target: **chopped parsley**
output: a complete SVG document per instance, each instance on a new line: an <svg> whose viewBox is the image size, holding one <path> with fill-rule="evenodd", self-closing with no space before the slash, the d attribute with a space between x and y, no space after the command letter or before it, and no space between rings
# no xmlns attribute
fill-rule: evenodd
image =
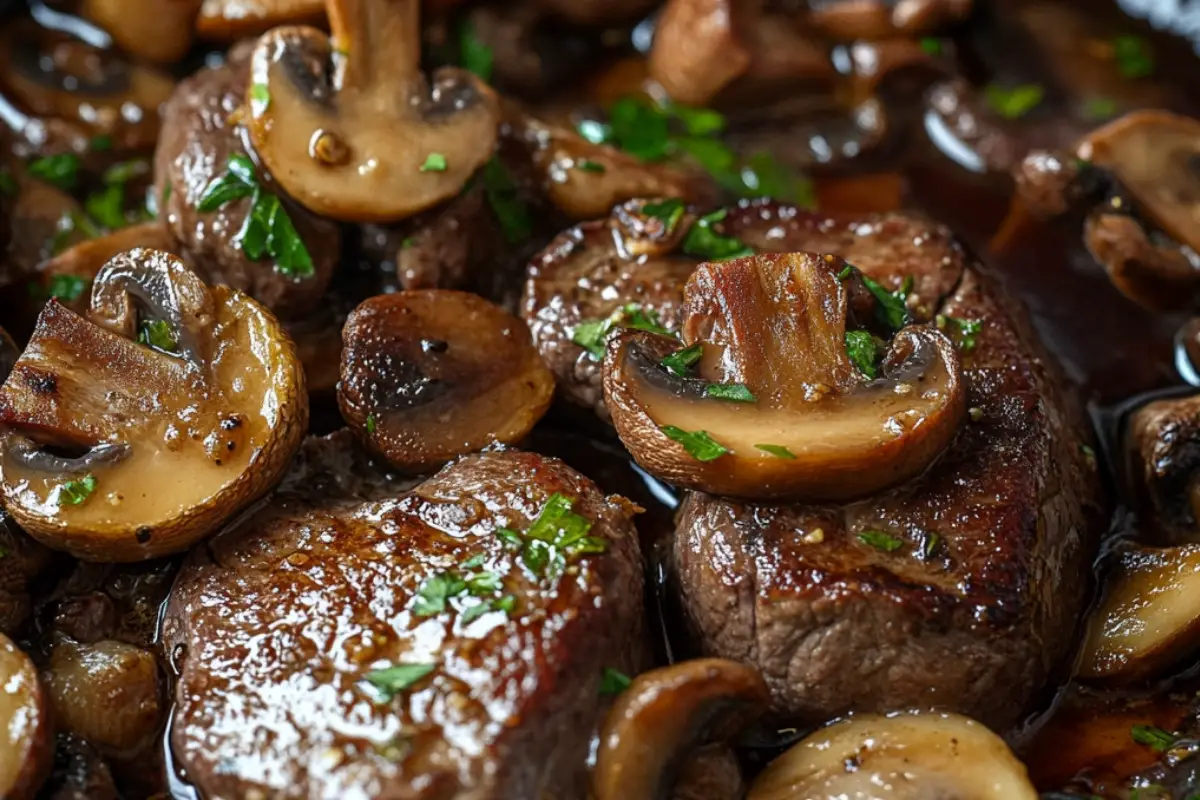
<svg viewBox="0 0 1200 800"><path fill-rule="evenodd" d="M941 549L942 543L941 537L936 533L929 533L922 541L919 553L921 560L926 561L930 560L937 555Z"/></svg>
<svg viewBox="0 0 1200 800"><path fill-rule="evenodd" d="M1123 35L1112 38L1113 53L1119 71L1124 78L1137 79L1151 76L1155 70L1155 64L1154 55L1148 42L1141 37L1133 35Z"/></svg>
<svg viewBox="0 0 1200 800"><path fill-rule="evenodd" d="M511 244L518 243L530 237L532 226L527 205L521 197L516 182L498 157L492 157L482 169L486 197L500 225L506 240Z"/></svg>
<svg viewBox="0 0 1200 800"><path fill-rule="evenodd" d="M689 376L693 367L700 359L703 353L703 343L698 342L679 350L661 359L660 364L670 372L679 377Z"/></svg>
<svg viewBox="0 0 1200 800"><path fill-rule="evenodd" d="M665 232L669 233L673 231L683 216L685 209L683 201L677 198L671 198L658 202L644 204L641 210L646 216L659 220L663 223Z"/></svg>
<svg viewBox="0 0 1200 800"><path fill-rule="evenodd" d="M167 353L176 353L178 348L178 343L173 330L167 322L160 320L145 320L141 324L137 342Z"/></svg>
<svg viewBox="0 0 1200 800"><path fill-rule="evenodd" d="M491 81L494 65L494 54L492 48L485 44L477 35L473 23L464 20L459 31L460 65L486 82Z"/></svg>
<svg viewBox="0 0 1200 800"><path fill-rule="evenodd" d="M689 231L683 243L684 253L707 260L724 260L752 255L755 251L736 238L721 235L714 230L713 225L723 220L728 212L723 209L699 218Z"/></svg>
<svg viewBox="0 0 1200 800"><path fill-rule="evenodd" d="M113 146L113 140L111 136L106 134L102 134L94 137L90 140L89 149L94 152L105 152L111 150Z"/></svg>
<svg viewBox="0 0 1200 800"><path fill-rule="evenodd" d="M102 226L110 230L123 227L127 222L124 210L124 186L119 183L114 183L97 192L88 195L84 202L85 211L90 217Z"/></svg>
<svg viewBox="0 0 1200 800"><path fill-rule="evenodd" d="M898 331L912 320L907 306L906 299L912 288L913 281L911 276L907 277L902 284L901 288L895 291L889 291L876 281L862 272L858 271L863 284L877 301L875 310L876 318L883 324L893 331Z"/></svg>
<svg viewBox="0 0 1200 800"><path fill-rule="evenodd" d="M614 696L619 694L626 690L632 683L632 679L627 675L620 671L610 667L605 667L602 672L599 690L601 695Z"/></svg>
<svg viewBox="0 0 1200 800"><path fill-rule="evenodd" d="M80 298L91 284L89 280L80 276L69 274L56 274L50 280L49 284L46 288L46 294L50 297L56 298L66 302L71 302Z"/></svg>
<svg viewBox="0 0 1200 800"><path fill-rule="evenodd" d="M856 535L859 541L873 548L881 551L890 553L895 551L903 546L903 540L883 531L875 530L865 530Z"/></svg>
<svg viewBox="0 0 1200 800"><path fill-rule="evenodd" d="M1083 108L1083 114L1087 119L1095 121L1101 121L1110 119L1118 114L1118 107L1116 102L1110 98L1098 97L1090 99L1086 102Z"/></svg>
<svg viewBox="0 0 1200 800"><path fill-rule="evenodd" d="M720 180L725 187L744 197L764 196L810 209L816 209L815 188L811 180L776 159L769 152L754 153L735 173L738 182Z"/></svg>
<svg viewBox="0 0 1200 800"><path fill-rule="evenodd" d="M119 162L106 169L102 176L102 181L108 185L125 183L148 174L150 170L150 163L145 159L134 159L127 161Z"/></svg>
<svg viewBox="0 0 1200 800"><path fill-rule="evenodd" d="M668 336L675 335L662 325L657 312L651 309L643 310L638 303L628 303L614 311L609 317L601 319L585 320L572 329L572 342L584 348L597 360L603 359L608 335L616 327L630 328Z"/></svg>
<svg viewBox="0 0 1200 800"><path fill-rule="evenodd" d="M251 111L256 116L260 115L270 108L271 96L267 85L262 83L255 83L250 86L249 95L251 103Z"/></svg>
<svg viewBox="0 0 1200 800"><path fill-rule="evenodd" d="M52 254L58 254L64 250L80 236L85 239L101 236L103 232L90 217L83 213L72 210L67 210L58 221L55 232L49 242L49 249Z"/></svg>
<svg viewBox="0 0 1200 800"><path fill-rule="evenodd" d="M19 186L16 180L6 168L0 167L0 194L11 196L16 196L19 190Z"/></svg>
<svg viewBox="0 0 1200 800"><path fill-rule="evenodd" d="M659 429L670 439L682 445L689 454L698 461L705 462L713 461L729 453L729 449L717 442L705 431L687 431L674 426L666 425Z"/></svg>
<svg viewBox="0 0 1200 800"><path fill-rule="evenodd" d="M519 550L522 563L534 578L545 577L548 572L551 577L561 574L568 560L584 555L606 553L609 544L604 538L588 535L593 524L590 520L572 511L573 500L559 493L554 493L546 502L524 535L508 527L497 527L496 534L508 547Z"/></svg>
<svg viewBox="0 0 1200 800"><path fill-rule="evenodd" d="M1131 729L1131 737L1134 742L1150 747L1158 752L1164 752L1172 747L1177 742L1177 736L1161 728L1148 725L1134 725Z"/></svg>
<svg viewBox="0 0 1200 800"><path fill-rule="evenodd" d="M940 40L934 37L925 37L920 40L920 46L923 52L932 57L936 57L942 55L942 46Z"/></svg>
<svg viewBox="0 0 1200 800"><path fill-rule="evenodd" d="M970 353L976 348L978 341L978 336L982 328L982 323L978 320L971 320L942 315L938 315L935 321L936 327L947 334L955 343L962 353Z"/></svg>
<svg viewBox="0 0 1200 800"><path fill-rule="evenodd" d="M428 154L420 169L421 172L444 172L447 168L447 161L444 154L437 152L433 152Z"/></svg>
<svg viewBox="0 0 1200 800"><path fill-rule="evenodd" d="M309 277L315 272L310 254L278 197L262 190L256 178L253 162L243 154L230 155L226 172L209 183L196 206L198 211L210 212L230 202L247 197L252 199L249 212L238 235L243 253L253 261L260 261L270 255L280 273L294 277Z"/></svg>
<svg viewBox="0 0 1200 800"><path fill-rule="evenodd" d="M878 373L878 366L881 356L881 349L879 340L867 331L860 330L846 332L845 339L847 354L850 360L858 370L869 378L875 378Z"/></svg>
<svg viewBox="0 0 1200 800"><path fill-rule="evenodd" d="M83 504L92 494L96 490L97 480L93 475L89 474L80 479L67 481L60 486L58 500L60 504L77 505Z"/></svg>
<svg viewBox="0 0 1200 800"><path fill-rule="evenodd" d="M743 403L754 403L758 400L748 387L741 383L725 384L709 383L703 390L703 397Z"/></svg>
<svg viewBox="0 0 1200 800"><path fill-rule="evenodd" d="M372 413L366 417L365 428L369 435L373 435L376 430L376 420L374 415Z"/></svg>
<svg viewBox="0 0 1200 800"><path fill-rule="evenodd" d="M398 694L410 688L434 671L438 665L431 663L418 663L414 664L397 664L389 667L368 672L365 676L365 680L377 690L385 702L390 701Z"/></svg>
<svg viewBox="0 0 1200 800"><path fill-rule="evenodd" d="M48 182L65 191L71 191L76 185L81 162L77 155L70 153L65 153L38 158L28 165L28 170L31 175Z"/></svg>
<svg viewBox="0 0 1200 800"><path fill-rule="evenodd" d="M479 602L462 609L460 617L463 624L468 624L489 611L498 610L508 612L514 607L515 599L512 595L494 596L503 590L503 579L500 573L492 571L475 571L484 564L485 554L479 553L463 562L460 568L442 572L428 578L420 587L413 603L412 612L416 617L431 617L446 611L449 599L470 597L479 598Z"/></svg>
<svg viewBox="0 0 1200 800"><path fill-rule="evenodd" d="M575 162L575 167L582 171L601 174L608 171L604 164L588 159L583 159Z"/></svg>
<svg viewBox="0 0 1200 800"><path fill-rule="evenodd" d="M770 444L754 444L755 448L778 458L790 460L795 460L797 457L785 446Z"/></svg>
<svg viewBox="0 0 1200 800"><path fill-rule="evenodd" d="M989 84L985 89L985 96L990 107L1005 119L1014 120L1024 116L1042 103L1045 95L1045 89L1039 84L1024 84L1012 87L1006 87L995 84Z"/></svg>

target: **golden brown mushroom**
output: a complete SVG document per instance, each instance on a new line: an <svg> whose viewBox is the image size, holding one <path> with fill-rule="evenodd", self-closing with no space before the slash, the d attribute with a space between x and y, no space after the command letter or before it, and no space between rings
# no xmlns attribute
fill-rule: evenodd
<svg viewBox="0 0 1200 800"><path fill-rule="evenodd" d="M176 552L208 534L278 482L307 425L308 410L303 377L293 346L269 312L239 292L220 286L209 289L176 258L158 251L136 250L113 259L96 277L89 316L83 319L52 300L43 310L28 346L0 391L0 432L3 436L0 488L6 508L31 535L48 545L90 560L136 561Z"/></svg>
<svg viewBox="0 0 1200 800"><path fill-rule="evenodd" d="M899 36L921 36L966 18L972 10L973 0L847 0L824 1L810 4L811 9L805 16L805 21L824 36L843 41L876 40Z"/></svg>
<svg viewBox="0 0 1200 800"><path fill-rule="evenodd" d="M235 42L246 37L260 35L275 27L285 25L308 24L323 24L325 19L325 0L203 0L196 22L197 33L202 38L222 42Z"/></svg>
<svg viewBox="0 0 1200 800"><path fill-rule="evenodd" d="M49 773L53 758L53 734L45 693L39 682L36 669L27 656L7 637L0 633L0 796L8 800L31 800Z"/></svg>
<svg viewBox="0 0 1200 800"><path fill-rule="evenodd" d="M757 255L700 266L687 283L682 318L682 342L655 333L626 330L609 340L604 367L605 398L620 437L638 463L659 478L684 487L743 498L833 501L868 495L918 475L948 446L967 411L958 355L949 338L930 326L905 326L908 314L873 295L855 270L836 257L805 254ZM889 320L890 332L864 312ZM895 336L887 345L871 331Z"/></svg>
<svg viewBox="0 0 1200 800"><path fill-rule="evenodd" d="M476 451L496 442L512 444L524 437L547 410L553 395L554 379L533 346L525 323L474 294L447 290L418 290L374 297L361 304L348 319L343 332L344 346L338 398L342 413L361 438L400 469L417 472L434 468L461 454Z"/></svg>
<svg viewBox="0 0 1200 800"><path fill-rule="evenodd" d="M815 732L777 758L756 778L746 800L840 800L844 798L891 798L895 800L925 800L929 798L969 798L973 800L1037 800L1038 796L1024 767L1001 738L974 720L955 714L926 712L883 716L872 714L858 715Z"/></svg>
<svg viewBox="0 0 1200 800"><path fill-rule="evenodd" d="M593 776L593 795L596 800L628 800L635 797L656 800L668 797L683 766L696 748L731 739L761 715L768 705L768 689L755 668L723 659L696 659L642 673L620 694L604 720Z"/></svg>
<svg viewBox="0 0 1200 800"><path fill-rule="evenodd" d="M122 50L146 61L169 64L179 60L187 53L192 44L194 24L201 0L171 0L155 4L151 10L140 0L83 0L79 11L83 16L95 22L108 32Z"/></svg>
<svg viewBox="0 0 1200 800"><path fill-rule="evenodd" d="M262 38L252 55L248 126L256 151L275 179L298 201L322 216L351 221L395 221L425 210L458 194L474 173L492 157L498 135L499 111L496 95L474 75L451 67L437 71L428 82L420 71L419 1L415 0L328 0L331 38L312 28L292 27L276 29Z"/></svg>

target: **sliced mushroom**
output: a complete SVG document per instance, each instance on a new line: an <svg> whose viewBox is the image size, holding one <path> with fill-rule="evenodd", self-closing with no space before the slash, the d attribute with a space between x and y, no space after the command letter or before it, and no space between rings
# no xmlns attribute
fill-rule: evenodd
<svg viewBox="0 0 1200 800"><path fill-rule="evenodd" d="M196 22L197 33L201 38L223 42L235 42L241 39L262 34L273 28L285 25L308 24L322 24L325 18L325 0L203 0Z"/></svg>
<svg viewBox="0 0 1200 800"><path fill-rule="evenodd" d="M384 455L396 468L421 472L496 442L511 444L523 438L546 411L553 397L554 380L530 340L528 329L520 320L474 294L444 290L421 290L374 297L361 304L350 316L343 331L344 346L338 398L343 415L367 444Z"/></svg>
<svg viewBox="0 0 1200 800"><path fill-rule="evenodd" d="M41 27L29 19L6 20L0 31L0 107L5 111L0 117L36 151L51 138L60 140L65 136L71 149L83 151L94 136L111 136L113 151L144 150L153 147L159 128L157 108L170 96L175 84L170 77L151 68L130 63L114 50L100 48L62 32Z"/></svg>
<svg viewBox="0 0 1200 800"><path fill-rule="evenodd" d="M420 71L419 3L415 0L328 0L332 38L308 27L279 28L264 36L253 53L247 102L250 106L249 131L257 153L277 181L303 205L324 216L349 221L394 221L417 213L457 195L474 173L494 155L500 112L495 94L481 81L466 71L450 68L439 69L428 83Z"/></svg>
<svg viewBox="0 0 1200 800"><path fill-rule="evenodd" d="M157 251L135 250L114 258L96 277L88 320L51 301L42 312L29 344L0 393L0 427L4 444L0 467L0 488L7 509L29 533L48 545L91 560L136 561L178 551L210 533L277 482L304 433L308 412L303 376L292 344L270 313L244 295L224 287L207 288L173 256Z"/></svg>
<svg viewBox="0 0 1200 800"><path fill-rule="evenodd" d="M926 712L883 716L871 714L858 715L816 731L772 762L753 783L747 800L840 800L844 798L885 798L921 800L937 797L970 798L974 800L1037 800L1038 796L1024 767L1001 738L981 724L957 714Z"/></svg>
<svg viewBox="0 0 1200 800"><path fill-rule="evenodd" d="M878 367L878 377L868 377L848 354L848 321L856 323L863 310L879 309L857 275L838 257L807 254L758 255L700 266L686 284L681 342L653 333L626 330L609 341L604 368L605 398L621 439L637 461L653 475L674 484L713 493L755 499L834 501L869 495L920 474L942 453L958 430L966 412L959 359L952 341L931 326L908 326L896 333ZM662 362L684 346L701 348L694 375L682 375ZM871 370L880 346L869 330L854 332L872 351Z"/></svg>
<svg viewBox="0 0 1200 800"><path fill-rule="evenodd" d="M634 798L666 800L684 763L695 748L731 739L759 717L768 706L768 690L755 668L722 659L699 659L653 670L634 677L632 684L620 694L604 721L594 770L592 789L595 800L626 800Z"/></svg>
<svg viewBox="0 0 1200 800"><path fill-rule="evenodd" d="M1164 670L1177 664L1200 648L1200 544L1161 549L1135 547L1120 553L1109 581L1107 594L1089 618L1088 634L1082 649L1078 674L1083 679L1126 683L1159 676Z"/></svg>
<svg viewBox="0 0 1200 800"><path fill-rule="evenodd" d="M971 13L973 0L869 0L820 0L809 4L811 8L805 18L806 22L825 36L842 41L875 40L898 36L921 36L965 19Z"/></svg>
<svg viewBox="0 0 1200 800"><path fill-rule="evenodd" d="M1200 394L1156 400L1137 408L1129 417L1127 431L1128 477L1144 511L1141 516L1145 530L1170 543L1200 542Z"/></svg>
<svg viewBox="0 0 1200 800"><path fill-rule="evenodd" d="M1090 216L1084 240L1095 258L1108 270L1115 284L1132 299L1150 308L1166 310L1195 307L1200 301L1200 121L1162 111L1140 111L1127 115L1091 133L1075 150L1078 158L1111 174L1129 194L1118 194ZM1154 227L1143 226L1141 218Z"/></svg>
<svg viewBox="0 0 1200 800"><path fill-rule="evenodd" d="M54 753L52 729L44 690L39 682L36 668L26 655L7 637L0 633L0 796L8 800L32 800L50 771Z"/></svg>
<svg viewBox="0 0 1200 800"><path fill-rule="evenodd" d="M139 0L83 0L80 10L83 16L95 22L109 33L121 49L144 60L168 64L177 61L186 55L192 43L194 23L202 0L174 0L156 5L151 14Z"/></svg>

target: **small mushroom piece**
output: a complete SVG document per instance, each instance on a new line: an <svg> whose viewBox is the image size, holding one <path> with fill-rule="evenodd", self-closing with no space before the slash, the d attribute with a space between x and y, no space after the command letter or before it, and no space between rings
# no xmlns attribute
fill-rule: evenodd
<svg viewBox="0 0 1200 800"><path fill-rule="evenodd" d="M732 739L766 710L769 696L764 681L755 668L723 659L696 659L642 673L618 697L603 723L593 776L592 792L595 800L627 800L631 798L667 800L681 769L696 748Z"/></svg>
<svg viewBox="0 0 1200 800"><path fill-rule="evenodd" d="M196 21L196 31L202 39L231 43L247 37L260 35L273 28L285 25L312 24L322 24L325 18L325 0L203 0Z"/></svg>
<svg viewBox="0 0 1200 800"><path fill-rule="evenodd" d="M926 712L884 716L873 714L857 715L814 732L773 761L752 784L747 800L832 800L887 797L896 800L950 797L978 800L1037 800L1038 796L1024 767L1001 738L979 723L957 714Z"/></svg>
<svg viewBox="0 0 1200 800"><path fill-rule="evenodd" d="M1127 473L1133 493L1139 498L1144 526L1160 540L1169 543L1200 542L1200 394L1155 400L1139 407L1129 416L1126 435Z"/></svg>
<svg viewBox="0 0 1200 800"><path fill-rule="evenodd" d="M512 444L524 437L547 410L553 397L554 379L533 346L525 323L474 294L447 290L417 290L373 297L359 306L346 321L338 401L344 417L366 443L399 469L416 472L430 470L461 454L476 451L496 442Z"/></svg>
<svg viewBox="0 0 1200 800"><path fill-rule="evenodd" d="M1200 545L1191 544L1168 548L1134 547L1119 554L1104 599L1090 617L1087 636L1082 649L1078 675L1081 679L1121 683L1128 683L1158 676L1200 648Z"/></svg>
<svg viewBox="0 0 1200 800"><path fill-rule="evenodd" d="M246 296L222 286L209 289L175 257L159 251L134 250L113 259L95 279L88 318L80 317L53 300L43 309L29 344L0 391L0 494L7 509L26 531L47 545L91 561L137 561L177 552L208 534L278 482L306 427L308 411L303 375L290 340L268 312Z"/></svg>
<svg viewBox="0 0 1200 800"><path fill-rule="evenodd" d="M116 44L124 51L144 60L158 63L171 64L186 55L192 43L194 24L201 0L173 0L155 5L151 14L139 0L82 0L80 14L96 23L112 36Z"/></svg>
<svg viewBox="0 0 1200 800"><path fill-rule="evenodd" d="M45 692L40 684L36 668L27 656L7 637L0 633L0 796L8 800L32 800L47 776L53 763L53 734Z"/></svg>
<svg viewBox="0 0 1200 800"><path fill-rule="evenodd" d="M637 462L661 480L692 489L740 498L821 502L866 496L919 475L942 453L958 430L966 412L959 357L949 338L930 326L907 326L896 332L884 355L882 341L857 321L872 310L882 319L883 307L854 270L837 257L801 253L753 256L701 265L686 283L681 342L655 333L626 330L609 340L604 367L605 398L620 437ZM690 348L693 367L684 371L667 359ZM850 321L863 330L847 332Z"/></svg>
<svg viewBox="0 0 1200 800"><path fill-rule="evenodd" d="M1138 303L1153 309L1166 310L1195 307L1200 301L1200 121L1162 111L1135 111L1091 133L1075 150L1079 159L1109 172L1129 194L1118 194L1090 216L1084 240L1094 257L1108 270L1116 286Z"/></svg>
<svg viewBox="0 0 1200 800"><path fill-rule="evenodd" d="M252 55L248 127L255 149L277 182L296 200L317 213L335 219L364 222L395 221L423 211L458 194L477 169L492 157L498 136L500 114L497 96L472 73L452 68L440 69L427 82L420 70L419 0L329 0L327 6L333 36L329 38L313 28L289 27L275 29L260 40Z"/></svg>

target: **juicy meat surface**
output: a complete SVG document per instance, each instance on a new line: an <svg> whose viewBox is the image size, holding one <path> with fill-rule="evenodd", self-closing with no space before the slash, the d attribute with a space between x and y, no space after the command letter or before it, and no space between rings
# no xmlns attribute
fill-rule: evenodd
<svg viewBox="0 0 1200 800"><path fill-rule="evenodd" d="M981 323L973 347L960 346L971 417L947 452L919 479L870 499L839 506L759 506L693 493L682 504L670 559L671 578L696 645L706 654L750 662L760 667L772 691L775 717L790 724L819 723L851 711L884 711L933 706L965 713L999 729L1014 723L1074 647L1076 628L1087 603L1089 564L1099 539L1099 490L1087 432L1027 325L941 227L900 216L814 223L811 215L783 215L765 206L730 216L729 228L754 245L837 253L889 288L913 275L915 300L909 302L919 322L935 314Z"/></svg>
<svg viewBox="0 0 1200 800"><path fill-rule="evenodd" d="M293 798L486 798L583 797L589 741L604 701L598 690L604 666L634 670L642 657L642 570L630 502L601 494L594 484L556 460L510 449L465 457L409 491L372 470L344 432L308 442L285 488L253 518L191 553L169 598L163 645L178 673L172 743L177 760L205 796ZM554 492L574 499L572 511L593 522L589 535L605 540L606 552L569 557L563 574L535 573L495 532L500 525L524 533ZM496 572L516 601L511 612L491 611L470 621L461 612L475 600L454 595L440 614L417 615L417 595L429 580L450 570ZM431 664L432 672L388 700L364 680L369 672L397 664Z"/></svg>
<svg viewBox="0 0 1200 800"><path fill-rule="evenodd" d="M223 204L213 211L199 212L197 206L212 181L226 174L230 156L248 155L248 146L232 118L242 108L249 77L248 48L234 47L223 65L203 69L180 83L163 109L163 125L155 153L155 188L166 224L184 249L189 261L208 283L224 284L246 292L284 319L302 316L319 305L339 259L340 230L337 224L309 212L286 197L279 188L272 185L264 168L256 168L256 178L263 191L278 195L313 263L313 274L306 277L284 275L269 255L260 261L252 261L242 250L240 233L253 206L253 197L244 197Z"/></svg>

